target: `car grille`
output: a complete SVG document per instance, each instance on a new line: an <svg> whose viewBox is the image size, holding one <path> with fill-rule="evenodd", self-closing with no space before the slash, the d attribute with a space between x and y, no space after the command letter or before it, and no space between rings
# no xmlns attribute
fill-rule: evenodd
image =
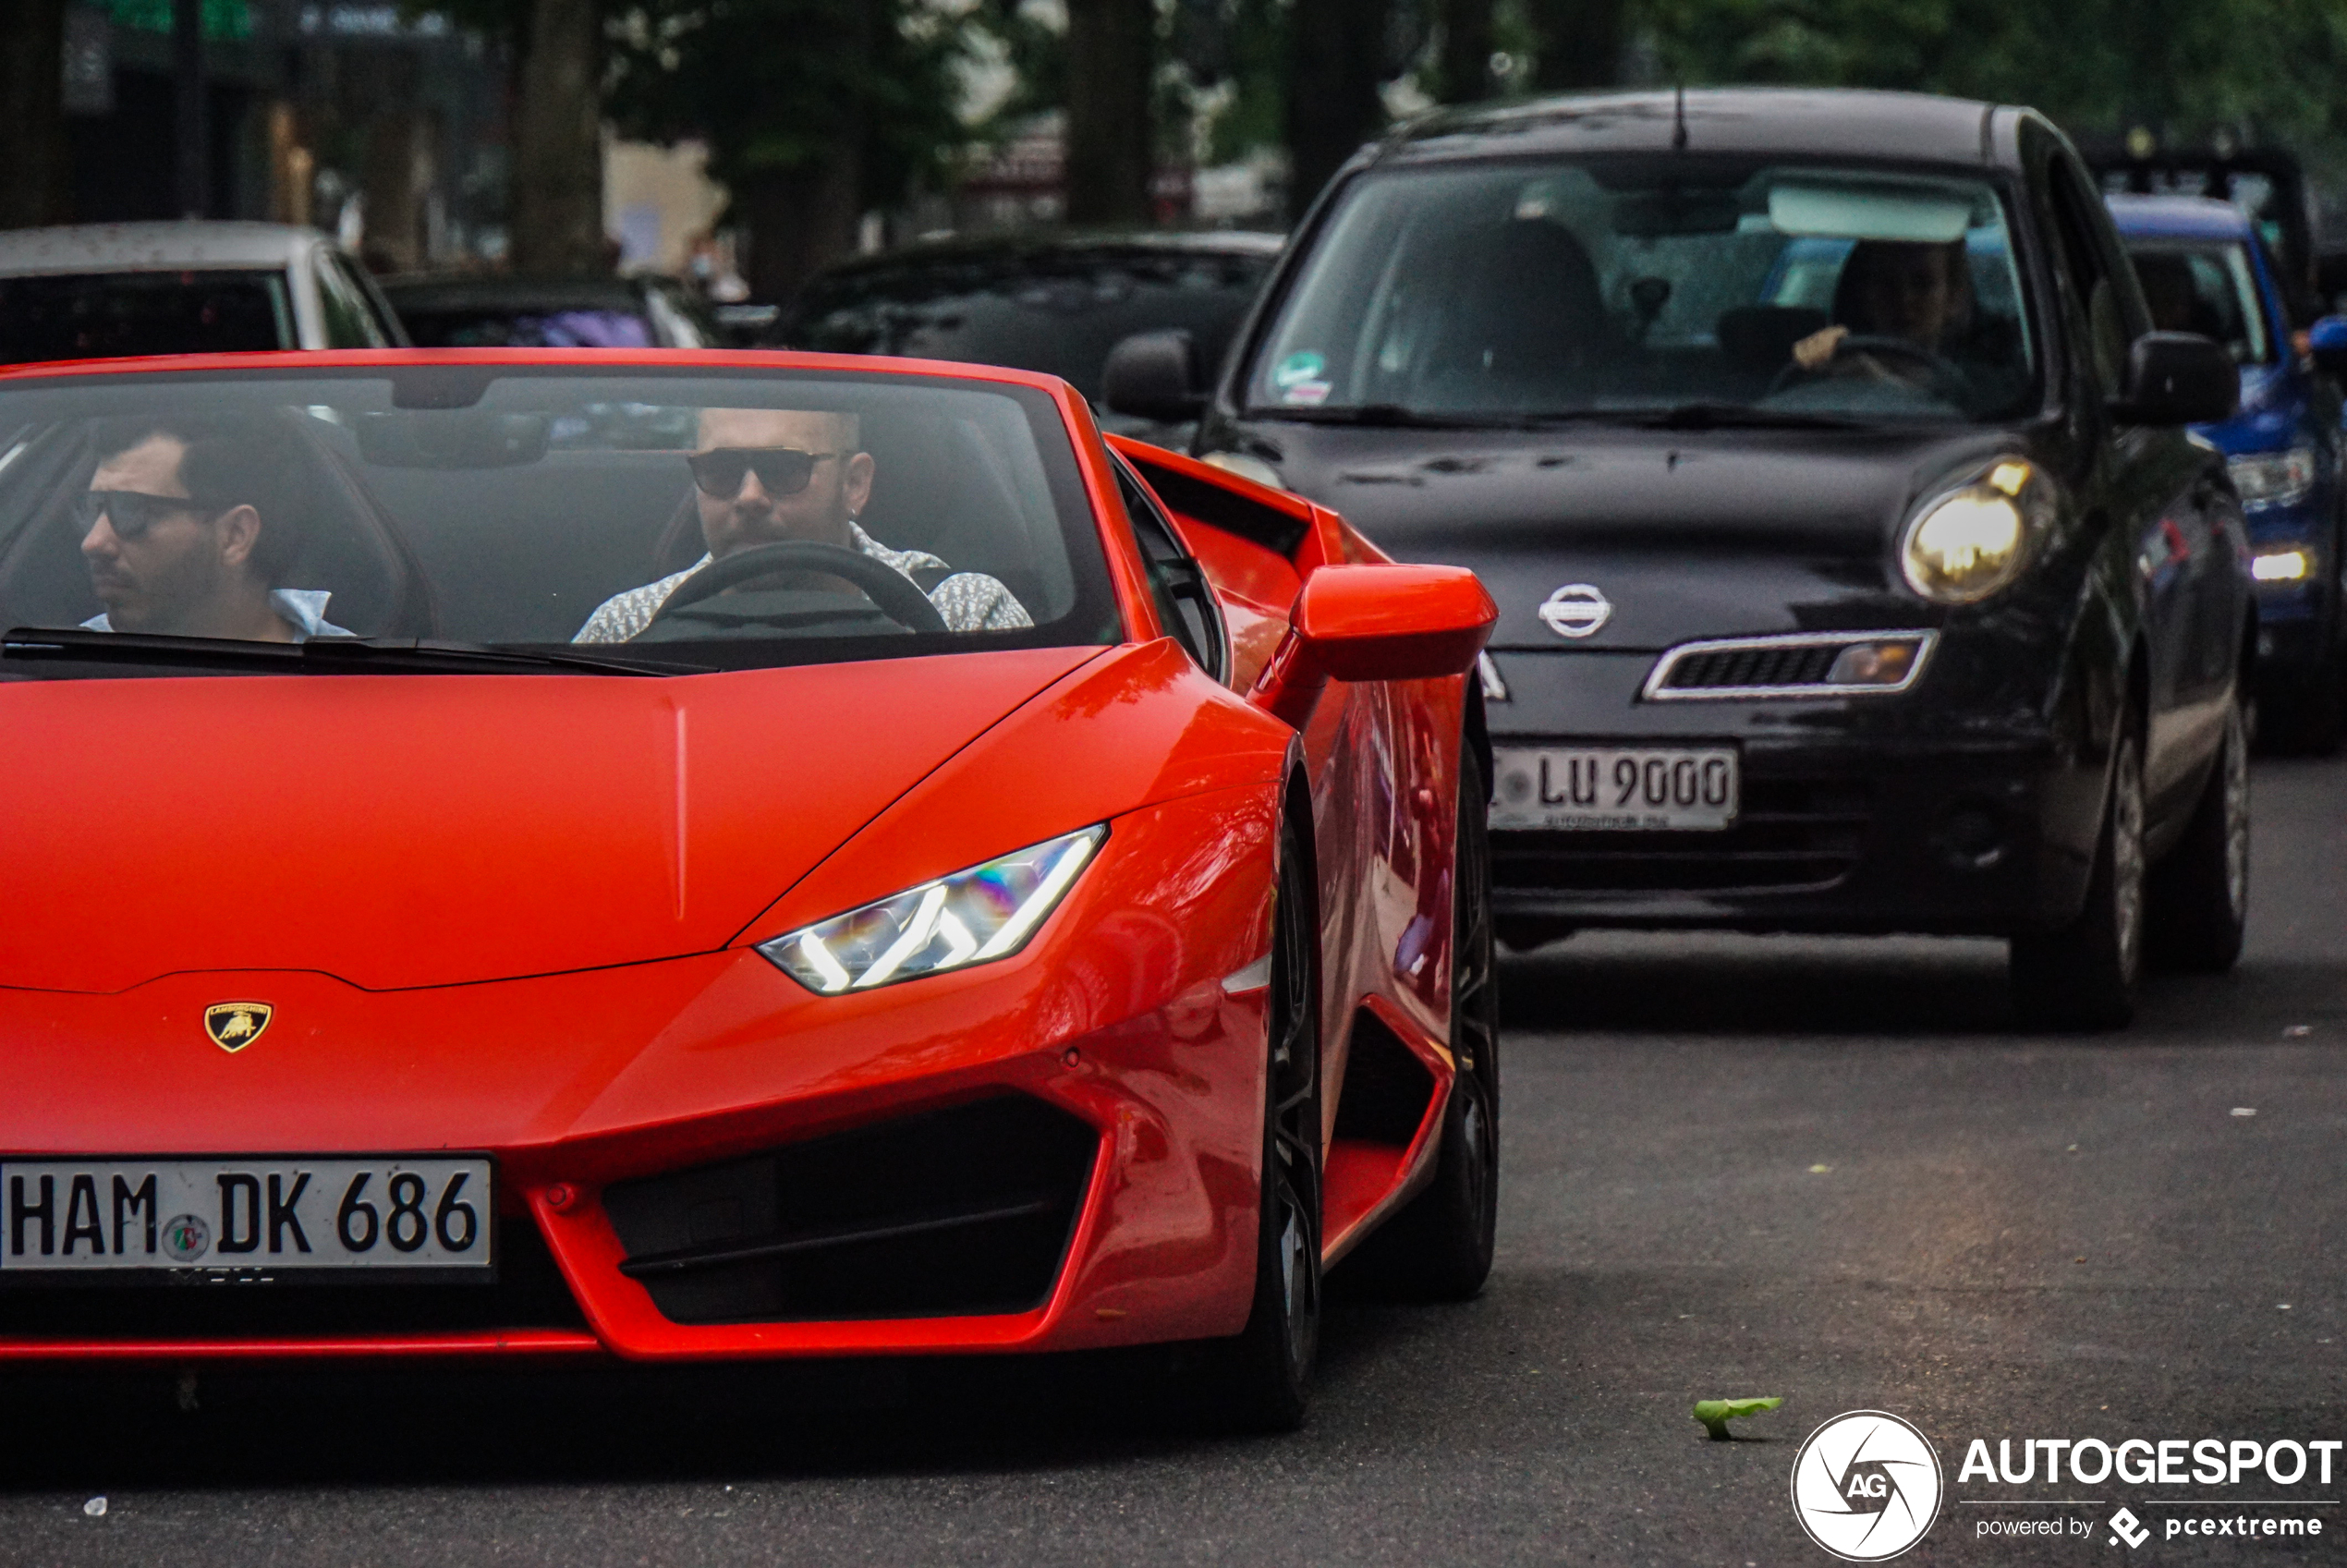
<svg viewBox="0 0 2347 1568"><path fill-rule="evenodd" d="M584 1331L586 1321L531 1220L509 1218L498 1222L497 1278L493 1283L419 1284L385 1283L351 1270L345 1282L314 1284L215 1282L201 1279L164 1284L29 1285L0 1288L0 1337L124 1342L274 1340L548 1329Z"/></svg>
<svg viewBox="0 0 2347 1568"><path fill-rule="evenodd" d="M1641 693L1647 700L1778 697L1891 695L1911 688L1932 651L1938 635L1926 629L1856 633L1813 633L1685 643L1668 650L1658 660ZM1895 671L1836 682L1831 678L1842 653L1892 645L1906 655Z"/></svg>
<svg viewBox="0 0 2347 1568"><path fill-rule="evenodd" d="M1694 652L1674 661L1663 684L1666 689L1772 687L1822 684L1841 651L1840 643L1816 646L1771 647L1766 646Z"/></svg>
<svg viewBox="0 0 2347 1568"><path fill-rule="evenodd" d="M664 1317L687 1324L961 1316L1032 1310L1047 1298L1067 1247L1096 1157L1099 1136L1088 1124L1028 1097L1008 1096L816 1139L723 1164L616 1184L604 1193L604 1206L628 1256L621 1270L643 1284Z"/></svg>
<svg viewBox="0 0 2347 1568"><path fill-rule="evenodd" d="M1502 894L1510 890L1614 893L1822 888L1840 881L1856 865L1871 815L1869 788L1864 782L1772 779L1745 776L1738 820L1724 831L1659 833L1502 831L1492 833L1495 885Z"/></svg>

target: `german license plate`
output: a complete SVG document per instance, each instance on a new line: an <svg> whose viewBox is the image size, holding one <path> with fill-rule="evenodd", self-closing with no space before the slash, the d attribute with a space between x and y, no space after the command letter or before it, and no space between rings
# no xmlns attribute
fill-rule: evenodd
<svg viewBox="0 0 2347 1568"><path fill-rule="evenodd" d="M1605 832L1721 831L1732 826L1739 811L1739 755L1733 747L1566 747L1540 748L1500 748L1495 751L1496 797L1490 820L1492 828Z"/></svg>
<svg viewBox="0 0 2347 1568"><path fill-rule="evenodd" d="M339 1277L371 1270L488 1278L493 1267L494 1199L492 1164L486 1158L385 1156L322 1158L262 1156L128 1160L0 1160L0 1278L109 1277L131 1270Z"/></svg>

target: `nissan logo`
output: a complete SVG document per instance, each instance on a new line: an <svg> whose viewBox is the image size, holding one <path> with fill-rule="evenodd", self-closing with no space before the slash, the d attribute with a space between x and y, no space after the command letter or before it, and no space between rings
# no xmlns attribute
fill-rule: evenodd
<svg viewBox="0 0 2347 1568"><path fill-rule="evenodd" d="M1609 622L1614 608L1597 587L1583 582L1559 587L1538 609L1539 618L1552 630L1564 638L1579 639L1593 636Z"/></svg>

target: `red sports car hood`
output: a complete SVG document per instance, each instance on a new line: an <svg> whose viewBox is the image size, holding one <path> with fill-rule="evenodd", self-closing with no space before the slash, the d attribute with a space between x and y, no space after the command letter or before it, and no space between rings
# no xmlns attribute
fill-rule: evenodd
<svg viewBox="0 0 2347 1568"><path fill-rule="evenodd" d="M317 970L371 990L443 985L644 961L719 948L840 843L995 721L1101 650L1076 648L895 660L664 679L598 677L330 676L39 681L0 685L0 986L114 992L174 971Z"/></svg>

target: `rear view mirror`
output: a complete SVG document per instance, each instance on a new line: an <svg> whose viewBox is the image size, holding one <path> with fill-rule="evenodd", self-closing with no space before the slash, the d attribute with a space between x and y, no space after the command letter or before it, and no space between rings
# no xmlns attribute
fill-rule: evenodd
<svg viewBox="0 0 2347 1568"><path fill-rule="evenodd" d="M482 469L529 465L543 457L548 448L549 419L541 414L484 414L468 408L441 411L407 410L362 414L356 419L354 432L361 456L371 466L400 468Z"/></svg>
<svg viewBox="0 0 2347 1568"><path fill-rule="evenodd" d="M2347 316L2325 315L2315 322L2309 331L2309 353L2317 371L2327 376L2347 382Z"/></svg>
<svg viewBox="0 0 2347 1568"><path fill-rule="evenodd" d="M1174 330L1132 334L1116 343L1107 358L1102 374L1102 400L1113 412L1168 423L1198 419L1205 405L1204 378L1190 333Z"/></svg>
<svg viewBox="0 0 2347 1568"><path fill-rule="evenodd" d="M2154 332L2142 334L2130 347L2125 395L2113 401L2112 411L2122 422L2143 425L2172 425L2218 422L2231 417L2239 404L2239 371L2228 349L2207 337L2193 333Z"/></svg>
<svg viewBox="0 0 2347 1568"><path fill-rule="evenodd" d="M1475 575L1466 568L1419 565L1324 565L1307 577L1291 612L1289 631L1259 678L1250 700L1299 729L1307 722L1329 680L1358 682L1436 679L1471 670L1497 619L1496 605Z"/></svg>

